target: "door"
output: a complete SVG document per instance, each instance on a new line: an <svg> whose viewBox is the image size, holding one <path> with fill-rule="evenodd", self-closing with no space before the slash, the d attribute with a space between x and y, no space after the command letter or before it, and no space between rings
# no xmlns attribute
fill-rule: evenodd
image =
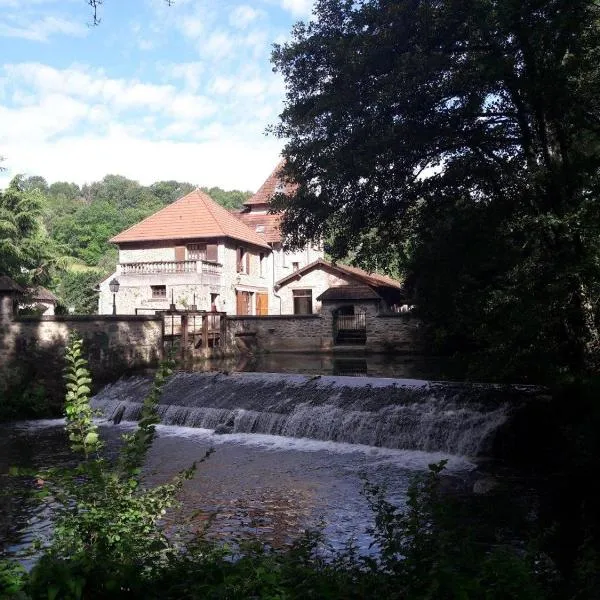
<svg viewBox="0 0 600 600"><path fill-rule="evenodd" d="M250 292L242 291L236 291L236 315L250 315Z"/></svg>
<svg viewBox="0 0 600 600"><path fill-rule="evenodd" d="M268 294L259 292L256 299L257 303L256 312L257 315L268 315Z"/></svg>

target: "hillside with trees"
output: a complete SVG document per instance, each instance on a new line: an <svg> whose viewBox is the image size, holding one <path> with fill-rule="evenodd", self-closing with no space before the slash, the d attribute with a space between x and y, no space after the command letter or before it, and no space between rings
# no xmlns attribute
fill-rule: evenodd
<svg viewBox="0 0 600 600"><path fill-rule="evenodd" d="M1 234L0 271L25 284L44 284L58 296L64 308L72 308L78 313L94 313L97 308L95 288L101 279L112 272L117 261L117 249L107 241L113 236L193 190L196 186L188 182L160 181L147 186L119 175L107 175L102 180L81 186L68 182L55 182L50 184L41 176L16 176L5 191L0 194L0 230ZM202 187L214 200L229 209L239 208L253 192Z"/></svg>

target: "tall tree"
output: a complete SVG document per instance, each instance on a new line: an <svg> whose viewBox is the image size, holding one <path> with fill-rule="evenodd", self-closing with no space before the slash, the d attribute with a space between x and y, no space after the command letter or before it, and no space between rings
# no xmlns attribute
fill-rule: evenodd
<svg viewBox="0 0 600 600"><path fill-rule="evenodd" d="M283 226L291 245L301 245L308 238L333 238L332 254L342 256L352 249L363 263L372 255L403 266L424 317L434 325L439 339L494 355L510 374L541 361L555 369L582 369L598 356L598 325L600 216L596 200L600 182L600 38L598 2L588 0L317 0L314 21L295 25L290 42L275 48L273 60L287 84L286 104L275 133L286 139L284 176L296 184L293 197L278 197L279 206L287 210Z"/></svg>
<svg viewBox="0 0 600 600"><path fill-rule="evenodd" d="M49 242L42 225L42 214L43 198L38 189L26 189L23 176L17 176L11 180L8 187L4 192L0 192L0 273L5 274L25 283L42 283L48 280L49 274L48 269L53 258L53 245Z"/></svg>

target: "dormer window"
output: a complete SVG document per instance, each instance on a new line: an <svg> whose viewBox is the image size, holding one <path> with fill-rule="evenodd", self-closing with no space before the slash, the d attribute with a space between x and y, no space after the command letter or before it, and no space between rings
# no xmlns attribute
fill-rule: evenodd
<svg viewBox="0 0 600 600"><path fill-rule="evenodd" d="M256 225L256 227L255 231L258 233L264 233L265 231L265 225L263 224L258 224L260 225Z"/></svg>

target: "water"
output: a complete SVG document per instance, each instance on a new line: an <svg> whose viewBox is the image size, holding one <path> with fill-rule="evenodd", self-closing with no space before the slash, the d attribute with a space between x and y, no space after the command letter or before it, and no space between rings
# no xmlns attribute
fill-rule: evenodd
<svg viewBox="0 0 600 600"><path fill-rule="evenodd" d="M448 459L448 477L459 483L470 479L475 465L467 459L447 454L401 450L277 436L239 433L223 436L204 429L160 425L145 468L149 483L162 483L203 456L208 448L214 447L216 451L199 469L194 479L186 484L182 496L183 508L168 517L167 525L184 524L190 531L202 531L210 522L206 535L212 539L233 541L257 535L266 543L279 547L289 544L307 528L317 526L321 519L325 522L324 536L334 547L341 548L350 539L354 539L363 553L369 553L372 540L365 530L374 523L361 491L363 475L372 482L387 485L390 491L389 497L401 507L411 475L444 458ZM41 467L68 463L69 457L61 421L22 422L0 429L0 491L12 493L0 497L4 540L13 552L25 547L36 537L50 534L49 508L26 499L22 489L17 489L6 474L10 465ZM123 423L118 426L102 426L102 432L113 446L120 434L132 428L133 423Z"/></svg>
<svg viewBox="0 0 600 600"><path fill-rule="evenodd" d="M536 394L535 388L432 382L421 380L296 375L272 373L182 373L175 374L165 387L159 406L159 413L163 424L209 429L224 433L248 433L278 435L297 438L307 438L398 449L444 452L457 455L474 456L484 455L491 450L495 434L506 421L513 407ZM123 379L106 387L96 396L93 405L108 419L136 420L139 416L142 401L150 386L150 378L135 377Z"/></svg>
<svg viewBox="0 0 600 600"><path fill-rule="evenodd" d="M162 423L144 469L149 483L162 483L203 456L210 446L217 451L200 469L194 480L186 483L182 498L184 507L167 518L166 526L183 525L191 531L204 531L209 538L231 540L258 535L264 542L278 547L292 542L305 529L324 521L326 539L337 549L353 538L362 553L372 552L367 531L374 519L361 492L363 478L388 487L390 500L402 507L411 476L444 458L448 460L447 477L468 488L475 467L473 457L486 456L513 409L538 394L535 388L433 382L420 380L265 373L176 373L165 386L159 407ZM11 465L41 468L69 464L70 458L61 421L39 421L0 426L0 543L14 552L27 546L35 536L50 534L51 506L34 504L25 491L34 484L31 479L17 480L6 476ZM106 386L92 401L105 417L101 432L109 439L108 450L115 451L122 433L132 428L151 383L150 377L129 377ZM124 420L118 426L110 423L117 415Z"/></svg>
<svg viewBox="0 0 600 600"><path fill-rule="evenodd" d="M448 379L449 367L438 357L407 355L366 354L359 350L353 352L325 354L321 353L280 353L249 355L245 354L230 358L201 360L193 365L193 370L208 372L253 372L286 373L314 375L334 375L430 379Z"/></svg>

